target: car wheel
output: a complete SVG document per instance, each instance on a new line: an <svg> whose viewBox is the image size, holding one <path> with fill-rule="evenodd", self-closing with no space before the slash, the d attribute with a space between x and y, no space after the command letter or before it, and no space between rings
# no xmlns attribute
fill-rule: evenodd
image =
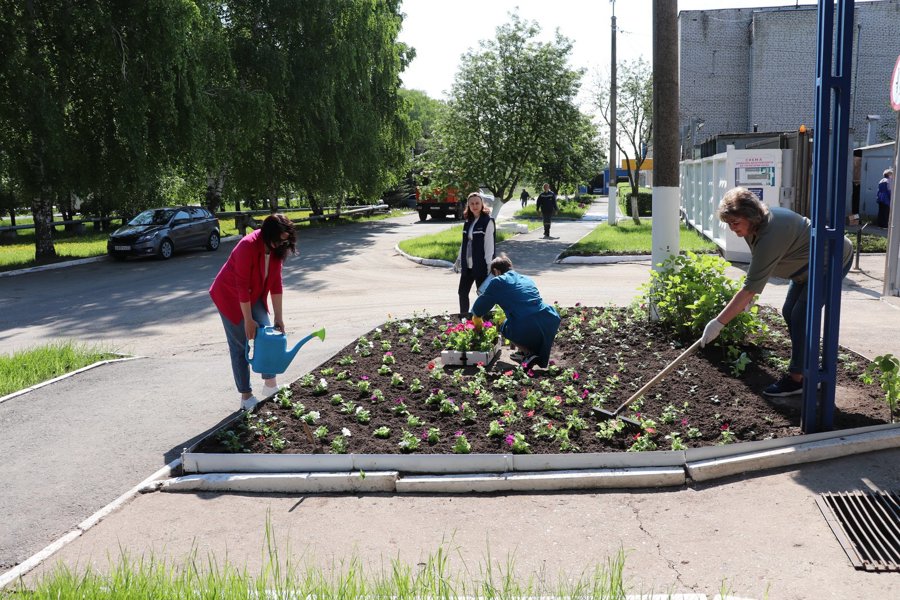
<svg viewBox="0 0 900 600"><path fill-rule="evenodd" d="M159 247L158 255L160 259L165 260L170 259L174 252L174 246L171 240L167 238L162 240Z"/></svg>
<svg viewBox="0 0 900 600"><path fill-rule="evenodd" d="M420 221L422 221L423 222L427 220L428 215L428 211L422 210L420 210L419 213Z"/></svg>
<svg viewBox="0 0 900 600"><path fill-rule="evenodd" d="M220 237L218 233L214 231L210 235L206 246L208 250L213 251L217 250L220 245Z"/></svg>

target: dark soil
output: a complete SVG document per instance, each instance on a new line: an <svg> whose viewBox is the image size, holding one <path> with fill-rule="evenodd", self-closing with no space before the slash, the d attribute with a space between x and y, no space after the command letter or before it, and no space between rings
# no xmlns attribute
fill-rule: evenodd
<svg viewBox="0 0 900 600"><path fill-rule="evenodd" d="M511 453L512 434L522 434L534 453L670 450L675 437L687 448L800 435L801 396L770 399L761 391L783 373L790 350L780 316L766 308L771 334L739 348L750 361L737 377L725 349L714 345L692 355L646 393L643 402L632 404L621 414L644 423L642 428L609 429L619 422L599 418L591 406L613 410L678 356L693 340L678 339L659 324L636 316L624 308L575 307L562 310L563 321L552 355L555 366L528 374L511 360L508 346L482 373L483 386L476 394L473 389L480 367L442 367L432 340L449 323L446 317L418 317L387 323L351 344L306 377L292 384L290 399L265 402L228 432L220 432L201 443L197 452L311 453L339 451L342 436L348 453L398 453L411 450L398 445L405 430L419 439L418 453L453 453L458 432L464 433L473 453ZM842 350L839 359L834 430L888 423L890 416L880 388L858 381L868 362L857 354ZM441 390L459 406L466 401L478 415L466 422L459 412L442 413L437 403L426 404L426 399ZM391 385L391 374L378 374L387 348L396 360L389 368L403 377L402 385ZM296 415L318 410L319 418L307 428ZM408 416L398 410L400 400L422 424L408 425ZM488 437L489 424L496 419L505 431L496 437ZM355 417L356 406L369 411L371 420L363 425ZM329 382L327 392L316 394L314 386L323 377ZM387 439L378 439L372 433L383 425L391 430ZM440 429L435 443L423 439L430 427ZM334 393L357 406L331 404ZM369 392L360 392L357 382L368 376ZM318 440L310 435L323 425L328 433ZM422 391L412 391L409 386L416 377L422 382ZM416 328L421 352L411 352ZM349 371L348 379L338 380L337 373ZM383 400L372 397L376 388L383 393Z"/></svg>

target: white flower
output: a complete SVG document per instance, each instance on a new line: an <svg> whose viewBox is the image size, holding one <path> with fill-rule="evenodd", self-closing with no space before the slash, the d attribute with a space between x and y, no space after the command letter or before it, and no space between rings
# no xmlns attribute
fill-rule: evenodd
<svg viewBox="0 0 900 600"><path fill-rule="evenodd" d="M328 385L327 380L324 378L320 378L319 383L319 387L322 389L327 389Z"/></svg>
<svg viewBox="0 0 900 600"><path fill-rule="evenodd" d="M346 428L342 428L341 432L344 437L351 437L351 432L348 428L344 427Z"/></svg>

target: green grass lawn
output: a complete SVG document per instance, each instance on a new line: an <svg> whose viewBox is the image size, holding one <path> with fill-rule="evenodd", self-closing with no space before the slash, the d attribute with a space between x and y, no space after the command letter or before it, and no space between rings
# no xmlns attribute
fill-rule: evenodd
<svg viewBox="0 0 900 600"><path fill-rule="evenodd" d="M33 230L20 230L17 234L17 243L0 245L0 271L8 271L80 258L85 258L105 255L108 233L91 231L80 235L66 232L64 227L55 227L54 244L58 256L55 260L39 262L35 260L35 235ZM300 228L309 227L330 227L341 226L364 221L375 221L402 215L408 212L395 209L388 212L369 216L345 217L323 221L298 221L309 217L309 211L292 211L285 213L290 219L297 219L296 226ZM221 236L226 237L237 234L233 218L220 219ZM26 219L20 217L16 219L19 224L25 224Z"/></svg>
<svg viewBox="0 0 900 600"><path fill-rule="evenodd" d="M652 224L645 219L640 225L636 225L629 219L620 221L618 225L613 227L605 223L598 226L590 233L562 253L561 258L568 256L587 256L633 254L650 254L652 247ZM715 252L717 248L715 244L707 240L690 227L680 224L680 251L692 251L698 253Z"/></svg>
<svg viewBox="0 0 900 600"><path fill-rule="evenodd" d="M457 258L460 246L463 225L461 224L437 233L428 234L407 240L401 241L398 245L402 251L415 257L445 260L453 263ZM497 244L515 235L513 232L498 230L496 234ZM540 223L528 222L527 226L532 230L540 226Z"/></svg>
<svg viewBox="0 0 900 600"><path fill-rule="evenodd" d="M69 342L56 342L6 355L0 355L0 396L4 396L73 371L96 362L116 357L116 355L99 347Z"/></svg>

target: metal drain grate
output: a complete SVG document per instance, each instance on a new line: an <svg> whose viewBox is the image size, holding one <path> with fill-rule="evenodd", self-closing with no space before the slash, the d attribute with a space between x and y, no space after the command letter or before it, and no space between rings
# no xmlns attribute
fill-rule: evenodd
<svg viewBox="0 0 900 600"><path fill-rule="evenodd" d="M855 568L867 571L900 571L900 495L896 492L856 492L825 493L817 500L820 510Z"/></svg>

